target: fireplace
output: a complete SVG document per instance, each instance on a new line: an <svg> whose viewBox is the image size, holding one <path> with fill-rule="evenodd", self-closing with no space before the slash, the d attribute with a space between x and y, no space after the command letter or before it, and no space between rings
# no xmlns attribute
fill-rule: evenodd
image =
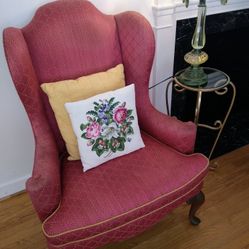
<svg viewBox="0 0 249 249"><path fill-rule="evenodd" d="M249 81L248 74L249 64L248 60L249 56L249 9L246 9L208 16L206 22L206 27L207 42L204 50L209 54L209 60L204 64L207 66L217 68L223 71L229 75L232 81L236 85L237 91L237 95L234 107L232 111L218 143L213 156L215 157L233 150L249 143L249 113L248 109L249 103ZM178 20L177 24L176 35L174 67L174 73L187 66L182 59L185 53L191 49L191 40L195 25L195 18ZM223 118L229 103L231 97L228 93L223 97L211 93L204 97L202 103L202 107L200 119L201 123L213 124L214 120ZM172 100L172 114L183 120L188 120L193 119L192 115L194 111L196 96L189 92L180 95L173 91ZM199 129L197 139L196 150L207 154L210 149L215 138L216 132L207 130Z"/></svg>
<svg viewBox="0 0 249 249"><path fill-rule="evenodd" d="M217 68L228 74L236 86L237 90L236 102L213 155L215 157L235 149L249 143L249 112L247 108L249 100L249 80L246 74L249 68L248 58L249 54L249 5L248 1L232 1L226 8L219 6L219 1L213 0L207 1L208 13L206 25L207 41L206 45L204 49L209 55L209 59L205 66ZM155 61L154 72L152 76L152 82L158 82L171 75L175 72L188 66L184 62L183 57L185 53L191 50L191 40L195 25L196 9L193 5L187 10L178 3L172 12L169 11L170 7L166 8L159 8L160 15L156 12L155 32L157 45L157 49ZM211 124L217 119L222 119L228 106L231 96L228 92L224 97L207 94L203 96L203 103L200 117L201 121ZM183 120L189 120L193 118L196 95L189 92L185 94L180 94L172 91L172 99L171 114L177 116ZM208 154L217 133L204 129L199 129L196 147L196 150ZM152 101L158 110L165 112L165 97L162 93L168 82L163 83L152 94ZM173 56L166 48L173 49ZM162 25L164 21L168 22L163 29ZM170 42L174 44L167 44Z"/></svg>

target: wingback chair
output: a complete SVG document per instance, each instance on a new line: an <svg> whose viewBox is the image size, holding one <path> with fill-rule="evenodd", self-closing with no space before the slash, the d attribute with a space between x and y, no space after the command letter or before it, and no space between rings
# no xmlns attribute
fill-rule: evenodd
<svg viewBox="0 0 249 249"><path fill-rule="evenodd" d="M26 188L35 209L42 223L42 229L50 249L94 249L111 242L123 240L138 234L150 227L179 205L185 202L191 204L189 218L192 224L199 224L200 220L195 216L195 212L204 201L204 196L201 190L208 168L208 159L200 154L192 154L196 136L196 126L191 122L183 123L175 118L159 113L150 103L148 92L148 85L154 54L154 36L150 25L143 16L135 12L130 11L115 15L106 15L97 10L90 2L83 0L59 0L40 7L30 23L23 28L6 28L3 33L6 58L14 84L31 122L35 139L35 156L32 177L26 182ZM64 144L47 97L40 89L40 83L74 78L106 70L120 63L124 64L126 84L135 83L137 112L145 148L108 162L101 166L83 173L80 161L68 161Z"/></svg>

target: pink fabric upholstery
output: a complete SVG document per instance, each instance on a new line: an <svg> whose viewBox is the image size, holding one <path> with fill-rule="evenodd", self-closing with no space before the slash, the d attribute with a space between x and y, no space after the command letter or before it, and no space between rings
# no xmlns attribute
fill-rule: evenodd
<svg viewBox="0 0 249 249"><path fill-rule="evenodd" d="M92 243L91 237L95 236L94 240L102 241L103 234L107 243L112 238L119 226L132 222L159 209L162 215L168 212L172 207L170 203L174 203L174 207L178 205L177 199L186 200L190 197L193 191L200 190L200 186L207 171L208 164L206 158L200 154L196 154L192 156L187 156L176 152L167 146L147 135L143 135L143 137L146 147L138 151L123 157L122 160L116 159L107 162L104 167L99 167L82 174L82 167L80 162L66 162L65 165L63 179L63 194L60 207L52 216L45 221L44 226L44 230L51 245L63 245L67 241L72 241L71 245L74 245L73 241L84 239L83 248L88 248L87 245ZM123 231L119 236L122 240L127 237L126 232ZM134 231L145 228L139 226L132 229ZM107 238L105 233L111 230ZM154 217L154 223L158 219Z"/></svg>
<svg viewBox="0 0 249 249"><path fill-rule="evenodd" d="M185 123L157 112L151 105L148 95L148 84L154 53L154 36L150 25L139 13L127 12L114 16L101 14L90 2L82 0L59 0L40 7L29 25L22 29L8 28L4 30L4 44L7 61L13 81L30 119L35 137L36 148L33 172L26 185L33 204L44 226L49 248L78 249L93 249L110 242L125 239L135 235L151 226L171 210L199 192L202 186L203 179L207 172L207 159L199 154L186 156L178 152L192 153L197 129L193 123ZM120 63L124 63L126 83L135 83L138 114L140 127L144 132L145 148L129 155L112 160L104 165L83 174L80 162L65 162L65 147L46 96L42 92L39 85L43 82L74 78L110 68ZM59 205L58 211L52 214Z"/></svg>
<svg viewBox="0 0 249 249"><path fill-rule="evenodd" d="M31 23L22 29L23 35L27 44L32 61L39 83L49 82L67 79L74 79L84 75L104 71L121 63L121 56L117 30L115 20L113 16L107 16L98 11L93 5L86 1L79 0L69 1L61 0L45 5L38 9ZM56 123L53 112L48 102L46 94L42 93L45 105L45 109L48 115L50 123L56 137L58 143L63 144L63 142Z"/></svg>
<svg viewBox="0 0 249 249"><path fill-rule="evenodd" d="M151 105L148 94L148 85L154 53L154 39L153 32L149 23L137 13L131 12L126 12L115 16L117 23L120 40L122 55L126 76L126 82L131 83L135 83L136 87L136 97L140 126L143 130L150 134L162 142L167 144L181 152L185 153L189 153L193 152L196 135L196 126L191 122L184 123L173 117L167 116L159 112Z"/></svg>
<svg viewBox="0 0 249 249"><path fill-rule="evenodd" d="M57 146L54 139L54 136L48 123L42 104L42 100L40 96L40 91L38 81L32 63L27 46L22 34L21 30L13 28L9 28L4 31L4 43L6 56L11 75L19 95L25 107L32 125L36 145L35 152L35 160L32 178L27 183L27 188L30 193L31 198L35 208L41 220L44 220L59 204L61 192L60 175L60 163L58 157L58 153Z"/></svg>

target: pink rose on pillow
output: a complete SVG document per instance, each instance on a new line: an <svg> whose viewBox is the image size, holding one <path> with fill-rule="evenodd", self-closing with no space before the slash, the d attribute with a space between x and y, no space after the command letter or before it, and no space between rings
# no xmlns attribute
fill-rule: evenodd
<svg viewBox="0 0 249 249"><path fill-rule="evenodd" d="M87 127L86 132L86 138L90 138L89 139L98 137L100 135L101 127L99 123L95 122L92 123Z"/></svg>
<svg viewBox="0 0 249 249"><path fill-rule="evenodd" d="M115 110L114 115L113 117L115 121L119 124L121 123L126 119L127 115L127 109L123 107L119 107Z"/></svg>

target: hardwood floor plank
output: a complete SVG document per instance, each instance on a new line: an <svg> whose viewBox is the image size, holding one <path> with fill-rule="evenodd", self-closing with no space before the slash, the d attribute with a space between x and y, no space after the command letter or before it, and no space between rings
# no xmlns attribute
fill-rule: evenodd
<svg viewBox="0 0 249 249"><path fill-rule="evenodd" d="M46 243L41 231L41 225L39 220L35 214L32 206L28 196L26 193L22 194L0 202L0 249L46 249Z"/></svg>
<svg viewBox="0 0 249 249"><path fill-rule="evenodd" d="M189 224L187 217L189 207L186 203L174 211L151 229L140 235L126 241L106 246L101 249L164 249L168 248L179 249L249 249L249 145L216 159L220 166L214 171L210 171L204 185L204 192L206 196L206 202L200 210L199 215L203 222L198 226L193 226ZM36 216L26 193L0 201L0 249L46 249L46 242L42 234L40 222Z"/></svg>

